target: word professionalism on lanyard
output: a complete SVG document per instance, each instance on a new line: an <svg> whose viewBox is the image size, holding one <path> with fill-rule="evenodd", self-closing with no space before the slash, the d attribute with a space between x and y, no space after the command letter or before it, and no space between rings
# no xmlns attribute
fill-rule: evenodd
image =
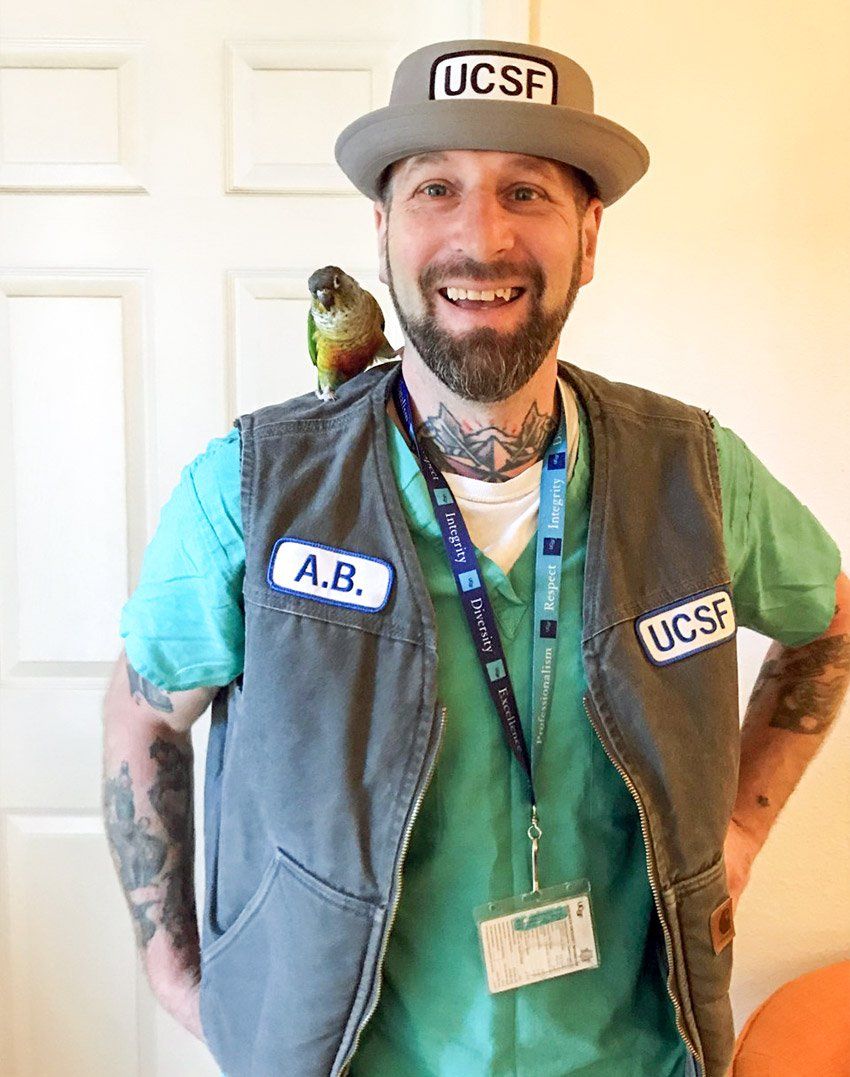
<svg viewBox="0 0 850 1077"><path fill-rule="evenodd" d="M533 778L533 761L539 757L549 716L555 679L560 588L567 478L567 439L563 407L558 428L546 452L542 465L536 554L531 689L532 741L533 758L529 755L513 687L494 613L472 542L457 503L444 478L416 437L409 394L401 373L394 386L394 399L418 458L428 489L484 678L509 747L526 775L531 808L531 824L527 832L531 842L533 891L539 891L537 863L538 840L541 836Z"/></svg>

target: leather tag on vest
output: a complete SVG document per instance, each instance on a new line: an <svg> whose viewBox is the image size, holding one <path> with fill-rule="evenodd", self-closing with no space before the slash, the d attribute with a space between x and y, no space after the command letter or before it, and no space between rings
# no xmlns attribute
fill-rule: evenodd
<svg viewBox="0 0 850 1077"><path fill-rule="evenodd" d="M710 918L710 926L712 942L715 954L719 954L731 941L735 934L732 910L732 901L731 897L725 900L712 914Z"/></svg>
<svg viewBox="0 0 850 1077"><path fill-rule="evenodd" d="M687 596L675 602L640 615L635 622L635 631L645 655L653 665L662 666L680 660L734 638L737 629L730 590L726 587L718 587L710 590Z"/></svg>

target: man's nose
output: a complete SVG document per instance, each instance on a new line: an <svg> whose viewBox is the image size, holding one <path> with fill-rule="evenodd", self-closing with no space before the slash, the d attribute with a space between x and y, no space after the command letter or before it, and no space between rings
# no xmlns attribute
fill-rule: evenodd
<svg viewBox="0 0 850 1077"><path fill-rule="evenodd" d="M456 250L479 262L486 262L511 249L514 244L513 222L508 211L500 202L496 194L482 190L467 192L462 200L455 218L455 230L453 239Z"/></svg>

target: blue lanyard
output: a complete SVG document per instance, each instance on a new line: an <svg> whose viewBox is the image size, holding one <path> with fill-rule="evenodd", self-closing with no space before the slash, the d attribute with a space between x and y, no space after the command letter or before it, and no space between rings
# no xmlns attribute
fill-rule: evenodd
<svg viewBox="0 0 850 1077"><path fill-rule="evenodd" d="M532 826L538 835L532 765L495 616L463 516L445 479L416 438L408 389L400 372L393 389L396 406L403 419L426 482L484 678L509 747L526 775L533 813ZM531 702L534 757L538 759L550 713L556 666L560 584L567 478L566 425L562 408L558 429L546 452L542 466L536 554ZM529 827L529 834L536 855L536 839Z"/></svg>

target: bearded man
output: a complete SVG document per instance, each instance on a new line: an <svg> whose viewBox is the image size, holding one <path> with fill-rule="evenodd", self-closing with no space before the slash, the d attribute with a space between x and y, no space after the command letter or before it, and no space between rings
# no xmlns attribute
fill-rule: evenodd
<svg viewBox="0 0 850 1077"><path fill-rule="evenodd" d="M637 137L594 111L590 78L572 59L539 46L476 40L429 44L399 65L389 105L350 124L336 142L338 164L374 205L380 264L405 336L401 359L364 371L324 404L311 394L244 415L187 468L147 553L141 582L121 616L124 645L106 703L105 802L108 822L128 802L163 847L159 875L127 893L152 987L165 1006L207 1043L227 1077L268 1075L392 1077L593 1074L603 1077L724 1077L735 1040L729 1000L735 905L772 823L830 726L846 690L850 657L848 584L836 545L809 511L707 410L558 361L559 338L580 288L593 278L602 213L646 173L649 153ZM205 900L199 941L192 896L191 723L213 702L205 793ZM741 623L774 640L739 730L735 633ZM138 826L107 826L118 867L133 859Z"/></svg>

